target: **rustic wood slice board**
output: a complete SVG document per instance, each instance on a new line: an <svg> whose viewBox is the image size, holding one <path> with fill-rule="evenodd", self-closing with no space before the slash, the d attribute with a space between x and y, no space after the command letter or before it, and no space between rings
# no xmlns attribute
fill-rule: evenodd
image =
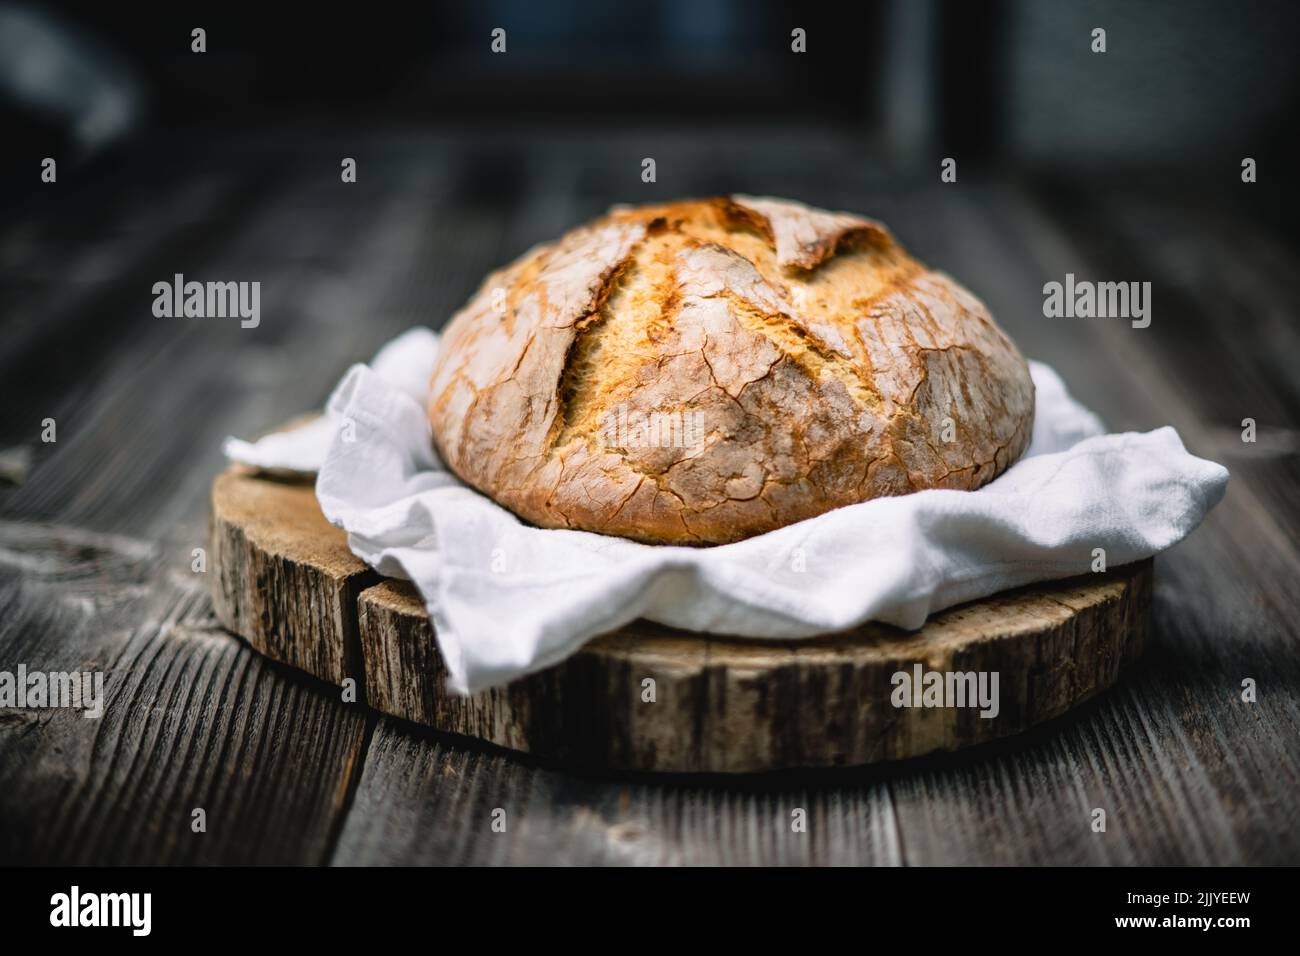
<svg viewBox="0 0 1300 956"><path fill-rule="evenodd" d="M1060 715L1115 683L1124 667L1139 655L1146 636L1153 566L1150 559L1097 574L1022 588L935 614L917 633L874 623L845 633L800 641L763 641L692 634L641 621L595 639L560 665L469 698L450 695L430 619L410 583L381 578L350 553L343 532L330 525L318 509L312 482L275 479L236 465L216 478L212 492L211 552L214 605L220 622L264 654L338 685L353 677L364 700L378 710L434 728L570 763L630 770L673 772L739 772L861 764L956 749L1004 737ZM999 712L982 718L978 708L898 708L891 703L892 675L918 665L929 671L998 672ZM654 681L654 702L643 699L646 678Z"/></svg>

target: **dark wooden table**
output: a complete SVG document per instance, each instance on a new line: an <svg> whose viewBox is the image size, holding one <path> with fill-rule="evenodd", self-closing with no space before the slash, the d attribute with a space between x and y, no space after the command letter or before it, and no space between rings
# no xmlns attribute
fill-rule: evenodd
<svg viewBox="0 0 1300 956"><path fill-rule="evenodd" d="M0 862L99 863L1275 864L1300 862L1300 431L1299 275L1294 241L1225 189L1211 195L1176 183L963 176L959 184L907 180L871 164L861 143L812 131L570 136L549 132L324 131L306 122L294 128L158 137L88 167L61 166L59 179L0 222L0 449L27 446L33 465L21 486L0 488L0 670L105 670L109 702L99 721L61 710L0 710ZM1226 498L1199 532L1158 559L1153 642L1141 665L1116 689L1077 712L1014 740L953 755L850 771L735 779L632 777L559 768L437 735L342 702L336 690L260 658L213 622L204 575L191 571L191 549L205 545L208 492L225 435L250 436L320 404L345 368L412 324L441 325L490 268L615 202L733 191L769 193L882 217L916 254L975 289L1028 355L1049 361L1116 430L1175 425L1192 451L1225 463L1234 475ZM1041 287L1063 275L1153 282L1153 325L1137 331L1120 319L1044 319ZM197 279L261 281L261 326L242 330L235 320L154 318L151 286L180 272ZM359 183L340 183L341 157L358 158ZM658 183L640 183L640 159L657 158ZM807 810L808 832L791 833L792 809ZM1258 421L1258 442L1240 441L1244 417ZM44 418L57 420L57 442L40 442ZM508 833L492 832L493 809L507 810ZM192 810L206 810L207 832L191 832ZM1093 808L1106 810L1106 832L1092 832ZM1257 682L1257 702L1242 701L1243 679Z"/></svg>

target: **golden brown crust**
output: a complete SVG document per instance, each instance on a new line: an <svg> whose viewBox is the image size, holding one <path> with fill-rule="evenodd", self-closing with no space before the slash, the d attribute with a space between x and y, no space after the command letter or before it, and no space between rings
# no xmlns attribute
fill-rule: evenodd
<svg viewBox="0 0 1300 956"><path fill-rule="evenodd" d="M926 269L906 254L880 223L782 200L736 197L617 209L493 273L444 331L428 408L439 453L460 477L535 525L602 532L655 543L712 544L734 541L870 498L932 488L974 489L994 478L1021 455L1032 433L1033 387L1025 361L975 297L944 275Z"/></svg>

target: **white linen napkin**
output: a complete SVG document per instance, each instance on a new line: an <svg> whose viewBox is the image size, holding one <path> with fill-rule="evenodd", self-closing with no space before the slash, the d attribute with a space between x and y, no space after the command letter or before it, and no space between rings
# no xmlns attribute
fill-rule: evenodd
<svg viewBox="0 0 1300 956"><path fill-rule="evenodd" d="M1097 417L1070 398L1060 378L1046 364L1029 363L1037 391L1035 424L1029 451L1002 476L977 491L932 490L853 505L734 544L704 548L648 545L586 532L534 528L456 478L435 455L424 405L439 339L428 329L414 329L385 346L369 365L353 365L330 397L325 417L313 425L248 442L226 439L225 454L236 461L271 470L318 471L316 493L327 519L347 532L351 550L384 575L411 579L426 602L455 691L473 693L560 662L591 638L640 617L687 630L760 638L792 639L838 631L873 619L913 630L939 609L1029 583L1087 573L1101 547L1108 567L1142 559L1171 546L1192 531L1224 494L1229 473L1222 466L1190 455L1171 426L1144 433L1107 434Z"/></svg>

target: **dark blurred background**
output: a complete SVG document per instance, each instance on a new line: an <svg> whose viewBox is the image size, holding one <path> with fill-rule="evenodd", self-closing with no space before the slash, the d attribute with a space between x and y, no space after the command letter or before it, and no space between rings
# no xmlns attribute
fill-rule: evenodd
<svg viewBox="0 0 1300 956"><path fill-rule="evenodd" d="M1092 369L1068 367L1084 344L1084 325L1041 322L1041 283L1070 272L1155 283L1159 317L1141 341L1159 361L1201 361L1188 350L1196 321L1265 330L1294 323L1296 133L1300 7L1294 0L1123 2L901 0L818 5L775 0L669 0L636 4L585 0L330 4L0 2L0 204L0 381L6 389L0 447L32 440L32 423L140 365L141 351L191 349L206 362L226 350L236 393L269 396L260 412L240 410L262 424L320 401L341 370L411 324L442 325L490 269L614 204L733 192L778 195L882 218L922 260L950 272L981 295L1028 354L1056 362L1088 399ZM153 320L150 285L179 271L201 279L260 279L265 317L259 329ZM293 394L280 378L298 337L313 344L312 381ZM1300 385L1275 399L1277 417L1300 418ZM1290 357L1268 350L1280 381L1296 381ZM196 389L204 377L191 360L187 378L156 389ZM958 183L940 183L942 158L958 160ZM358 182L340 183L341 158L357 159ZM41 182L42 158L58 159L58 184ZM1258 183L1241 182L1242 158L1257 160ZM206 30L206 53L191 52L193 28ZM1091 52L1095 27L1106 29L1106 53ZM492 31L506 30L506 53L492 53ZM656 160L656 182L641 180L645 157ZM806 53L792 52L792 30L804 30Z"/></svg>
<svg viewBox="0 0 1300 956"><path fill-rule="evenodd" d="M938 156L952 155L971 168L1046 168L1114 175L1152 169L1214 180L1250 153L1274 176L1282 175L1296 140L1299 5L1289 0L1046 3L1035 0L905 0L818 5L775 0L668 0L635 4L579 0L500 0L407 4L376 0L361 5L0 3L7 172L30 169L32 152L82 157L152 131L194 136L210 129L255 131L317 123L333 129L388 124L441 131L460 130L467 141L551 135L565 129L612 135L666 127L683 128L697 142L723 138L733 126L757 128L776 146L787 129L812 130L852 141L862 162L889 169L891 175L932 176ZM199 25L207 31L207 53L191 53L190 30ZM1092 53L1090 31L1106 28L1108 52ZM791 53L791 29L806 30L807 53ZM507 53L491 52L491 30L507 30Z"/></svg>
<svg viewBox="0 0 1300 956"><path fill-rule="evenodd" d="M1297 5L1287 0L1039 3L1035 0L899 0L895 3L807 4L778 0L673 0L641 4L604 3L600 0L495 0L410 4L374 0L366 5L1 3L7 86L66 86L64 106L32 96L4 101L9 144L76 126L97 103L87 87L111 78L122 101L123 132L158 125L248 124L304 117L543 127L559 122L619 129L662 120L709 127L717 122L816 122L859 138L875 158L935 147L1027 163L1192 166L1218 155L1231 160L1235 140L1256 143L1260 153L1283 149L1295 137ZM1108 30L1108 51L1102 57L1089 50L1089 32L1098 25ZM190 50L190 29L207 29L208 52L198 58ZM507 30L507 52L499 56L488 48L494 26ZM791 55L790 29L807 30L806 55Z"/></svg>

